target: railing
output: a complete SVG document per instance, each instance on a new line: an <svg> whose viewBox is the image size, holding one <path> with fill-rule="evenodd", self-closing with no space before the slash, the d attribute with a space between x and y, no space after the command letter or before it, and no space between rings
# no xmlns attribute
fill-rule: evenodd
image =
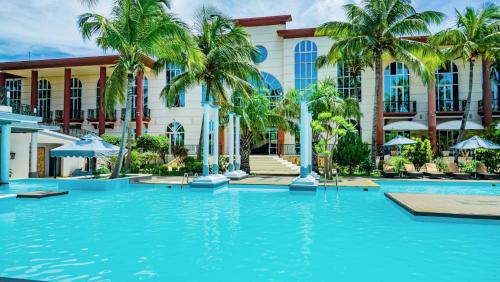
<svg viewBox="0 0 500 282"><path fill-rule="evenodd" d="M492 99L492 111L499 111L500 109L499 104L499 100L497 99ZM483 100L479 100L478 103L478 112L483 112L484 110L484 104Z"/></svg>
<svg viewBox="0 0 500 282"><path fill-rule="evenodd" d="M416 101L385 101L384 104L384 112L387 113L413 113L417 112L416 107Z"/></svg>
<svg viewBox="0 0 500 282"><path fill-rule="evenodd" d="M467 100L463 100L445 99L439 99L437 100L436 101L436 111L439 112L461 112L465 111Z"/></svg>
<svg viewBox="0 0 500 282"><path fill-rule="evenodd" d="M278 151L279 155L300 155L300 144L279 144L278 147Z"/></svg>
<svg viewBox="0 0 500 282"><path fill-rule="evenodd" d="M87 120L92 121L98 121L99 119L99 109L88 109L87 114ZM116 121L116 110L115 110L110 113L106 113L106 121Z"/></svg>
<svg viewBox="0 0 500 282"><path fill-rule="evenodd" d="M35 109L36 108L30 105L18 103L16 103L12 105L12 112L17 114L33 116L37 116L37 114Z"/></svg>
<svg viewBox="0 0 500 282"><path fill-rule="evenodd" d="M150 120L151 114L151 110L149 109L145 109L145 111L143 111L143 119ZM136 108L132 108L131 113L131 120L135 120L136 116ZM122 108L121 111L121 120L125 120L125 116L126 108Z"/></svg>
<svg viewBox="0 0 500 282"><path fill-rule="evenodd" d="M70 121L83 121L84 117L84 111L82 110L80 111L74 111L70 113ZM56 110L55 113L55 121L59 122L63 122L64 120L64 110Z"/></svg>
<svg viewBox="0 0 500 282"><path fill-rule="evenodd" d="M95 134L95 132L89 131L84 129L76 128L69 128L67 134L71 136L79 138L84 136L88 134Z"/></svg>

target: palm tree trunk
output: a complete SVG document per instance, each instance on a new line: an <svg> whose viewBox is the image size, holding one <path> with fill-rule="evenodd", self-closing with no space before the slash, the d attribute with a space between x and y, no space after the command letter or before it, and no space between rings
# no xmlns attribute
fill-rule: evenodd
<svg viewBox="0 0 500 282"><path fill-rule="evenodd" d="M119 152L114 169L110 177L112 179L119 177L123 162L124 154L124 150L126 146L127 140L127 135L130 124L131 118L131 114L132 94L133 96L132 90L133 74L129 72L127 80L127 92L126 107L124 125L122 130L120 146Z"/></svg>
<svg viewBox="0 0 500 282"><path fill-rule="evenodd" d="M246 171L244 172L250 173L250 168L249 159L251 152L251 138L245 135L241 135L240 138L240 143L241 141L240 147L241 161L240 166L241 170Z"/></svg>
<svg viewBox="0 0 500 282"><path fill-rule="evenodd" d="M458 137L456 142L458 143L462 141L465 133L466 125L469 115L471 103L472 90L473 76L473 71L474 63L471 59L469 62L469 86L467 98L466 105L462 119ZM455 149L454 159L455 163L458 163L458 158L459 156L457 151Z"/></svg>
<svg viewBox="0 0 500 282"><path fill-rule="evenodd" d="M132 160L132 153L131 155L132 147L132 131L131 127L129 127L127 133L127 156L124 167L126 171L130 171Z"/></svg>
<svg viewBox="0 0 500 282"><path fill-rule="evenodd" d="M372 153L372 159L375 160L378 152L380 143L383 143L383 133L384 135L383 126L383 85L382 64L381 55L377 54L375 60L375 86L374 105L373 120Z"/></svg>
<svg viewBox="0 0 500 282"><path fill-rule="evenodd" d="M484 127L489 127L493 121L492 118L492 107L493 103L492 98L492 91L490 73L490 68L491 62L483 58L482 61L482 75L483 101L484 123Z"/></svg>
<svg viewBox="0 0 500 282"><path fill-rule="evenodd" d="M200 134L198 146L197 157L198 160L201 160L202 154L203 136L203 130L204 116L203 116L200 130ZM205 99L205 103L207 103L211 100L209 98L211 94L210 88L211 86L211 81L206 81L206 88Z"/></svg>

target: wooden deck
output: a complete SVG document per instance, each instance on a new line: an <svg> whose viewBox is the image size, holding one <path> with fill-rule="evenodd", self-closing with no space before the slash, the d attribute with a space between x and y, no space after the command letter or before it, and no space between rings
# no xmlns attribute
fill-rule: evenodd
<svg viewBox="0 0 500 282"><path fill-rule="evenodd" d="M386 193L384 195L414 215L421 216L436 216L447 217L464 218L491 219L500 220L500 196L461 195L441 194L421 194L399 193Z"/></svg>

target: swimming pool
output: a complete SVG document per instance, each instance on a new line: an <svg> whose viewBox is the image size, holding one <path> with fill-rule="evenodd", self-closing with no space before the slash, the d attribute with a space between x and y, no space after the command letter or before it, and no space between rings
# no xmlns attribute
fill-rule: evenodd
<svg viewBox="0 0 500 282"><path fill-rule="evenodd" d="M0 203L0 276L52 281L235 281L438 281L497 281L500 276L500 223L490 220L462 220L436 219L432 221L418 220L384 197L382 191L320 190L314 195L290 193L285 189L229 189L218 194L144 185L122 185L121 189L96 191L72 190L68 196L39 200L9 200ZM397 189L389 185L383 181L382 189Z"/></svg>

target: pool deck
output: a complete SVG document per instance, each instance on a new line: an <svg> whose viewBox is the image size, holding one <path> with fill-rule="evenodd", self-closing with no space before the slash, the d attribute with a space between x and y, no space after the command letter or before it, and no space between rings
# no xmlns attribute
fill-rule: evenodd
<svg viewBox="0 0 500 282"><path fill-rule="evenodd" d="M384 193L384 195L414 215L421 216L436 216L462 218L491 219L500 220L500 196L465 195L439 194L421 194L399 193Z"/></svg>
<svg viewBox="0 0 500 282"><path fill-rule="evenodd" d="M231 180L229 184L240 185L253 185L288 186L292 182L295 177L287 176L251 176L244 179L238 180ZM338 187L365 188L379 188L379 185L371 180L367 179L344 179L338 183ZM143 184L163 184L178 185L182 184L183 177L179 176L162 177L158 176L154 176L150 179L145 179L137 182ZM327 182L325 186L332 187L336 187L336 182ZM320 182L319 186L323 186L324 182ZM192 177L188 180L191 181Z"/></svg>

